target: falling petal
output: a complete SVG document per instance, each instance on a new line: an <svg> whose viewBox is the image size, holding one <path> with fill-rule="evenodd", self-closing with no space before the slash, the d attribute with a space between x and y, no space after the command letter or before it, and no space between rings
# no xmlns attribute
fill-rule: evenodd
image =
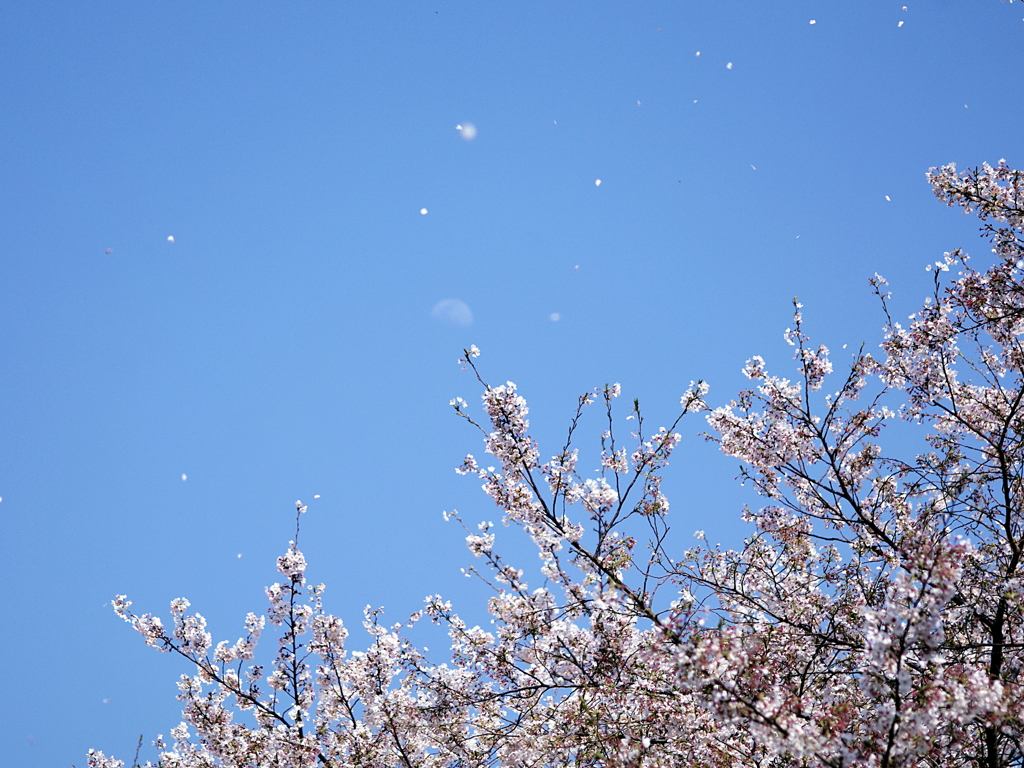
<svg viewBox="0 0 1024 768"><path fill-rule="evenodd" d="M816 24L816 20L813 19L809 21L810 26L811 25L815 25Z"/></svg>
<svg viewBox="0 0 1024 768"><path fill-rule="evenodd" d="M904 20L903 22L902 20L898 22L898 28L903 26L904 24Z"/></svg>
<svg viewBox="0 0 1024 768"><path fill-rule="evenodd" d="M187 481L187 474L183 473L182 472L181 479L183 482Z"/></svg>
<svg viewBox="0 0 1024 768"><path fill-rule="evenodd" d="M733 64L734 63L730 62L728 64L727 62L726 68L730 70L733 68Z"/></svg>
<svg viewBox="0 0 1024 768"><path fill-rule="evenodd" d="M113 250L110 248L109 248L105 250L105 253L109 255L110 254L112 254Z"/></svg>
<svg viewBox="0 0 1024 768"><path fill-rule="evenodd" d="M462 139L466 141L471 141L477 136L477 128L471 123L467 123L456 127L460 132Z"/></svg>
<svg viewBox="0 0 1024 768"><path fill-rule="evenodd" d="M887 194L885 197L886 201L891 201L891 199Z"/></svg>
<svg viewBox="0 0 1024 768"><path fill-rule="evenodd" d="M596 179L595 182L595 186L600 186L602 182L601 179Z"/></svg>
<svg viewBox="0 0 1024 768"><path fill-rule="evenodd" d="M431 310L431 317L445 324L460 327L469 327L473 322L472 312L466 303L457 299L446 299L437 303Z"/></svg>
<svg viewBox="0 0 1024 768"><path fill-rule="evenodd" d="M167 242L172 243L176 242L174 236L168 236L167 238Z"/></svg>
<svg viewBox="0 0 1024 768"><path fill-rule="evenodd" d="M420 214L423 215L427 215L428 213L428 209L424 208L421 208L420 210Z"/></svg>

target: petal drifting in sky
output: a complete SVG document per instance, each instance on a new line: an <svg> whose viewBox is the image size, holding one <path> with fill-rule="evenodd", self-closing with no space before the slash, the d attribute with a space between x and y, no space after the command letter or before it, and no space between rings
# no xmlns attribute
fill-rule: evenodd
<svg viewBox="0 0 1024 768"><path fill-rule="evenodd" d="M469 327L473 322L472 312L466 303L457 299L446 299L437 303L431 311L431 317L444 324L459 327Z"/></svg>

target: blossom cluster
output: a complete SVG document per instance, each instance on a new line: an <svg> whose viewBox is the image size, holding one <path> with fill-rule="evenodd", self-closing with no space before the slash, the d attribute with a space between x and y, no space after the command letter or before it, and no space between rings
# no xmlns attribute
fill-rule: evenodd
<svg viewBox="0 0 1024 768"><path fill-rule="evenodd" d="M366 650L349 650L349 628L323 608L324 586L306 581L307 564L296 537L276 563L280 581L266 588L266 614L248 613L241 638L214 643L203 618L183 599L172 601L170 625L150 614L136 615L123 595L113 607L154 648L187 658L192 670L178 681L184 721L156 743L162 768L388 766L439 768L507 766L784 767L1009 766L1024 764L1024 514L1024 258L1021 174L1001 164L959 173L952 165L931 172L938 196L1001 226L988 228L996 263L978 272L961 251L947 254L930 269L934 293L906 326L892 319L884 277L871 279L885 319L880 355L858 350L840 375L827 347L811 343L798 300L785 339L793 348L795 376L776 376L758 355L742 369L752 386L719 408L707 405L708 386L691 382L674 422L650 432L636 400L626 416L627 438L613 409L622 387L609 384L579 396L565 443L545 461L530 429L528 405L514 383L487 386L476 367L476 346L461 359L483 385L481 423L462 397L450 401L457 415L479 428L488 462L467 454L455 471L479 481L507 524L523 529L540 554L539 581L502 557L491 521L468 527L457 511L445 516L465 526L467 547L479 565L466 569L489 585L490 628L468 625L444 598L432 594L406 624L383 625L379 609L365 609ZM687 414L702 416L720 450L742 462L741 476L763 497L765 506L742 513L752 532L736 550L710 545L702 530L688 551L671 551L662 475L681 439L676 427ZM590 475L574 442L577 427L599 401L606 421ZM444 627L450 646L445 662L435 663L403 633L419 620ZM882 436L900 418L921 435L921 450L903 459L891 457ZM258 645L270 633L277 639L268 667L256 663ZM121 768L123 762L92 751L90 768Z"/></svg>

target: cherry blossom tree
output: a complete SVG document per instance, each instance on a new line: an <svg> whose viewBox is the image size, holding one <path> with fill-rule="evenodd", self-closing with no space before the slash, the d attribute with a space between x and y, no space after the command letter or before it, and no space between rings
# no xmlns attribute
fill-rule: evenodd
<svg viewBox="0 0 1024 768"><path fill-rule="evenodd" d="M838 375L826 347L811 343L798 302L786 340L794 347L795 377L771 375L759 356L745 364L751 388L723 407L707 405L707 385L696 381L683 393L679 416L668 428L649 429L636 400L617 418L618 384L580 396L563 445L546 460L529 431L528 406L514 384L488 385L477 367L475 346L462 361L483 386L483 419L461 398L451 401L455 413L482 433L487 462L466 455L457 471L476 478L510 524L524 530L541 557L535 580L497 552L491 524L466 525L467 546L482 565L471 570L490 586L491 629L470 626L438 595L405 623L384 625L379 611L365 611L366 651L348 649L348 629L323 607L324 586L307 581L297 524L306 508L298 502L295 538L277 564L281 580L267 588L268 610L246 617L243 638L214 644L203 618L183 599L172 601L170 625L150 614L137 615L124 595L113 606L153 648L187 658L191 670L178 683L184 721L156 744L164 768L220 766L402 766L409 768L508 766L1024 766L1024 611L1024 344L1024 175L1002 163L958 173L952 164L928 173L938 198L980 217L996 258L979 271L957 250L932 265L933 295L905 326L892 318L885 278L872 278L886 324L879 355L861 349ZM741 476L764 498L764 506L742 513L752 532L737 550L707 545L700 531L690 550L673 551L662 478L685 416L707 419L708 439L742 462ZM599 473L585 477L575 441L582 419L595 409L602 423ZM416 622L440 624L450 637L450 657L438 665L406 637ZM901 422L922 438L920 453L901 459L887 455L882 432ZM269 668L254 662L264 631L277 639ZM91 768L118 768L122 762L90 751Z"/></svg>

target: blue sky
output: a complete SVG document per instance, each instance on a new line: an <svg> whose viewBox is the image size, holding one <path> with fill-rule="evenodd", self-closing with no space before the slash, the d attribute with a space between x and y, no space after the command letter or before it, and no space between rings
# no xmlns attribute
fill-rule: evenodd
<svg viewBox="0 0 1024 768"><path fill-rule="evenodd" d="M0 233L0 528L6 685L0 752L12 766L80 765L90 746L130 759L139 733L148 741L178 723L174 682L186 665L146 648L106 605L114 593L128 593L138 609L166 615L167 601L183 594L210 620L215 639L236 638L246 611L262 609L275 558L288 545L296 498L311 504L302 530L312 579L328 583L327 605L357 629L363 605L384 605L397 621L438 591L477 616L485 594L459 574L472 558L441 510L458 508L469 521L499 517L473 481L451 471L479 439L450 413L449 398L478 398L473 380L455 362L464 346L478 344L485 377L518 382L546 454L555 452L578 394L613 380L642 403L650 423L669 423L691 378L710 381L712 403L726 402L743 384L739 369L755 353L781 372L792 368L782 335L799 294L810 336L834 348L878 343L882 316L866 281L876 271L890 278L898 311L911 311L930 289L924 265L961 246L984 264L988 251L975 222L936 201L923 176L931 165L1006 161L1024 167L1024 7L995 1L831 2L472 3L441 1L385 3L7 2L0 9ZM741 504L758 502L732 481L737 465L696 437L705 425L692 420L667 484L678 531L705 529L712 540L738 541ZM519 548L513 530L499 529L498 547ZM469 142L455 126L468 124L478 131Z"/></svg>

